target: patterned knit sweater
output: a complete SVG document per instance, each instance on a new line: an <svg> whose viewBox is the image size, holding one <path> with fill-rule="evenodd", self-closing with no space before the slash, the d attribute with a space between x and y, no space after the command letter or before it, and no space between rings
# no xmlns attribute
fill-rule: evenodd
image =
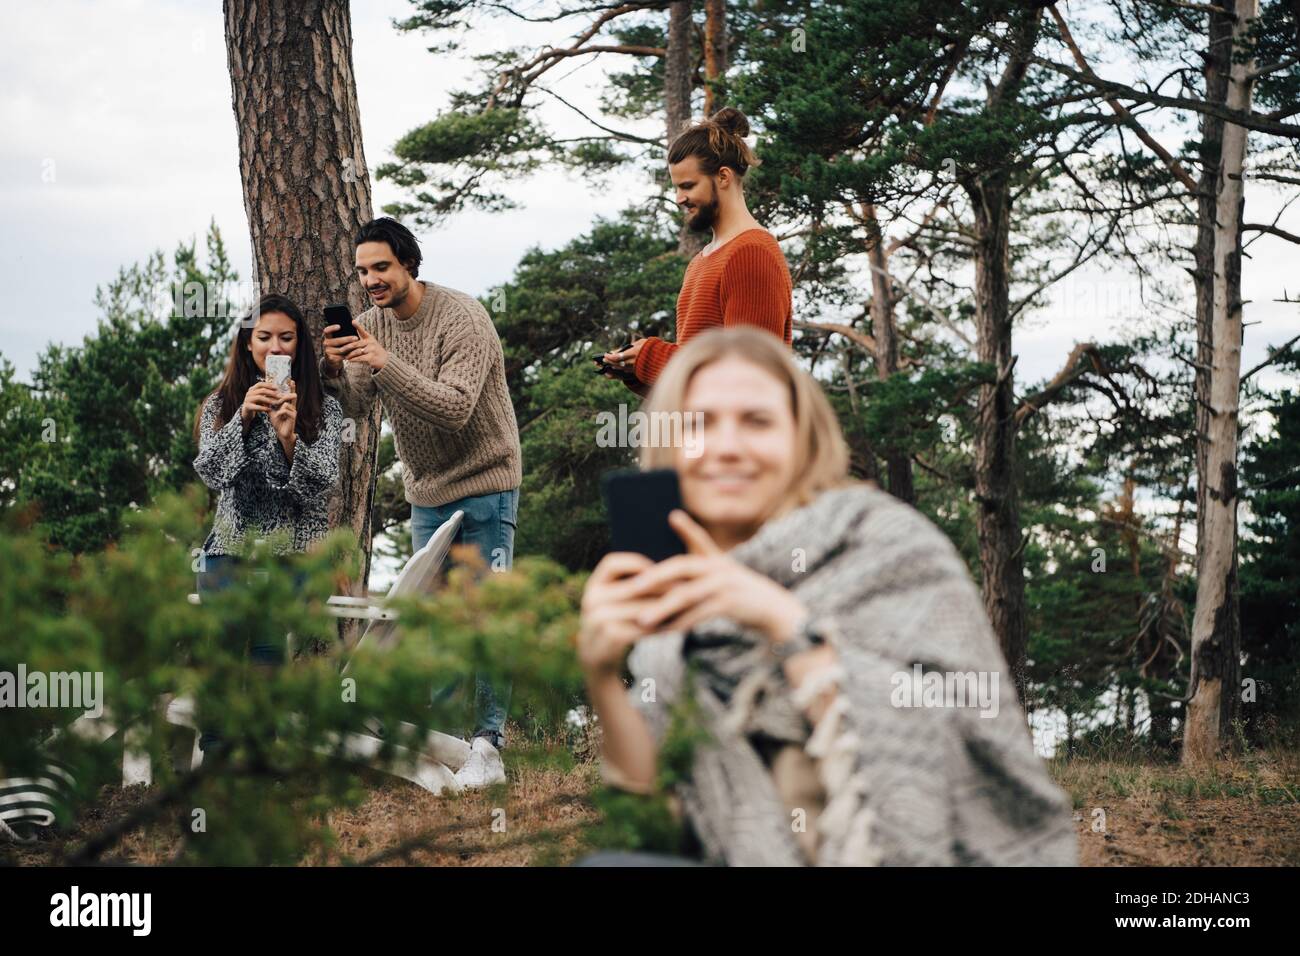
<svg viewBox="0 0 1300 956"><path fill-rule="evenodd" d="M364 420L378 397L393 429L397 453L402 463L406 501L431 508L464 498L511 490L522 483L521 456L517 424L505 381L503 350L494 326L484 307L469 295L425 281L425 294L416 312L409 319L399 319L391 309L372 307L354 320L372 334L389 353L388 362L376 373L362 363L345 362L344 373L332 379L322 358L321 371L326 388L340 397L346 415Z"/></svg>
<svg viewBox="0 0 1300 956"><path fill-rule="evenodd" d="M825 804L816 818L816 865L1074 865L1078 854L1069 801L1035 753L1013 682L966 566L949 540L919 512L872 486L856 485L825 492L812 503L773 520L731 552L734 558L791 590L810 610L814 627L836 651L838 665L822 673L836 697L813 731L801 709L819 689L813 675L794 694L761 636L723 617L704 622L687 633L669 632L640 639L627 660L633 679L628 696L660 743L668 730L674 703L688 695L695 701L709 739L695 747L690 778L676 793L709 858L730 865L805 865L809 862L765 755L790 744L813 758ZM996 708L973 706L966 696L934 706L920 696L907 700L896 692L916 666L929 673L998 675Z"/></svg>
<svg viewBox="0 0 1300 956"><path fill-rule="evenodd" d="M201 421L200 452L192 465L205 484L219 494L213 527L203 547L207 555L236 554L247 539L266 538L287 531L290 541L278 550L300 552L329 532L328 500L338 476L342 413L339 403L329 395L323 397L321 426L315 443L308 443L299 434L290 464L266 414L255 415L245 436L238 410L221 429L214 429L220 409L220 397L215 393L206 400Z"/></svg>
<svg viewBox="0 0 1300 956"><path fill-rule="evenodd" d="M787 345L792 342L792 283L787 264L776 239L764 229L756 228L741 233L709 254L697 253L688 266L677 303L676 343L670 343L658 337L648 337L636 361L635 374L641 384L653 384L675 351L695 336L708 329L722 326L751 325L767 330L782 338Z"/></svg>

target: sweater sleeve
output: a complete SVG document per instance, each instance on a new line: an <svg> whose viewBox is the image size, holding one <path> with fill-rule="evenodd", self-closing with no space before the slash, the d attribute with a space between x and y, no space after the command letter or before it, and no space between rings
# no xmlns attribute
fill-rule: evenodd
<svg viewBox="0 0 1300 956"><path fill-rule="evenodd" d="M344 414L358 420L367 419L378 392L372 370L362 363L345 362L341 373L331 377L323 356L319 364L320 377L325 391L337 399L342 407Z"/></svg>
<svg viewBox="0 0 1300 956"><path fill-rule="evenodd" d="M339 472L339 452L342 416L340 404L330 396L326 396L323 403L321 425L316 441L309 443L299 436L295 442L293 458L286 477L268 472L267 481L272 488L289 493L300 500L318 496L329 490L337 480ZM282 462L285 455L277 440L276 447Z"/></svg>
<svg viewBox="0 0 1300 956"><path fill-rule="evenodd" d="M646 386L654 383L679 346L652 335L647 338L637 358L634 369L637 379ZM637 390L628 382L629 388Z"/></svg>
<svg viewBox="0 0 1300 956"><path fill-rule="evenodd" d="M374 383L395 401L403 404L418 417L443 430L457 432L467 424L479 399L497 345L490 318L477 302L464 307L457 321L449 322L443 334L442 359L436 380L425 376L410 363L391 353L383 368L374 374Z"/></svg>
<svg viewBox="0 0 1300 956"><path fill-rule="evenodd" d="M786 322L790 311L790 294L781 264L775 260L772 248L759 244L748 244L735 251L724 267L719 289L724 326L748 325L762 328L784 339Z"/></svg>
<svg viewBox="0 0 1300 956"><path fill-rule="evenodd" d="M241 416L237 411L220 430L214 430L220 406L220 399L216 393L206 400L200 426L200 445L198 457L193 462L194 468L205 485L215 491L220 491L231 485L252 460L248 451Z"/></svg>

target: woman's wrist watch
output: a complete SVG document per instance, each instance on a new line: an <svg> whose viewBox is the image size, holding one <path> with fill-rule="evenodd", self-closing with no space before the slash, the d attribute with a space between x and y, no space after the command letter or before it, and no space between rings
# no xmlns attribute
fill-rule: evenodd
<svg viewBox="0 0 1300 956"><path fill-rule="evenodd" d="M772 655L782 662L797 654L817 648L827 643L822 629L811 614L803 617L790 638L779 642L769 642L769 650Z"/></svg>

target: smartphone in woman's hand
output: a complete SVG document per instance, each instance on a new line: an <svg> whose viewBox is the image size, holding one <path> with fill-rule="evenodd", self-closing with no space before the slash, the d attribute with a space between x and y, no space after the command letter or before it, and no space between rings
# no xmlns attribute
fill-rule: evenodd
<svg viewBox="0 0 1300 956"><path fill-rule="evenodd" d="M291 375L291 357L287 355L273 355L266 356L266 374L267 380L275 384L279 392L283 394L289 391L288 383Z"/></svg>
<svg viewBox="0 0 1300 956"><path fill-rule="evenodd" d="M610 525L611 551L629 551L642 554L657 562L686 551L685 545L668 523L668 513L682 505L677 473L670 468L649 471L623 470L607 473L602 480L602 488Z"/></svg>

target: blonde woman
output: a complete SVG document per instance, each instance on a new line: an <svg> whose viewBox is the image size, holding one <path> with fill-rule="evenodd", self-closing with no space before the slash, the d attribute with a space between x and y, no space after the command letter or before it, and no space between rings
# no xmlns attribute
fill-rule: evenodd
<svg viewBox="0 0 1300 956"><path fill-rule="evenodd" d="M869 484L848 481L846 446L827 400L780 340L753 329L708 331L681 349L655 385L644 411L703 414L702 454L688 457L682 448L644 448L642 467L677 469L685 508L669 519L689 551L656 564L636 553L610 553L596 566L584 594L578 647L591 701L603 728L603 768L608 782L631 791L652 791L671 705L689 693L702 716L709 741L695 748L689 780L674 793L705 861L730 865L960 865L1075 864L1077 854L1068 801L1036 755L1009 674L966 568L949 540L920 513ZM927 681L968 676L994 696L934 700L900 692L923 674Z"/></svg>

